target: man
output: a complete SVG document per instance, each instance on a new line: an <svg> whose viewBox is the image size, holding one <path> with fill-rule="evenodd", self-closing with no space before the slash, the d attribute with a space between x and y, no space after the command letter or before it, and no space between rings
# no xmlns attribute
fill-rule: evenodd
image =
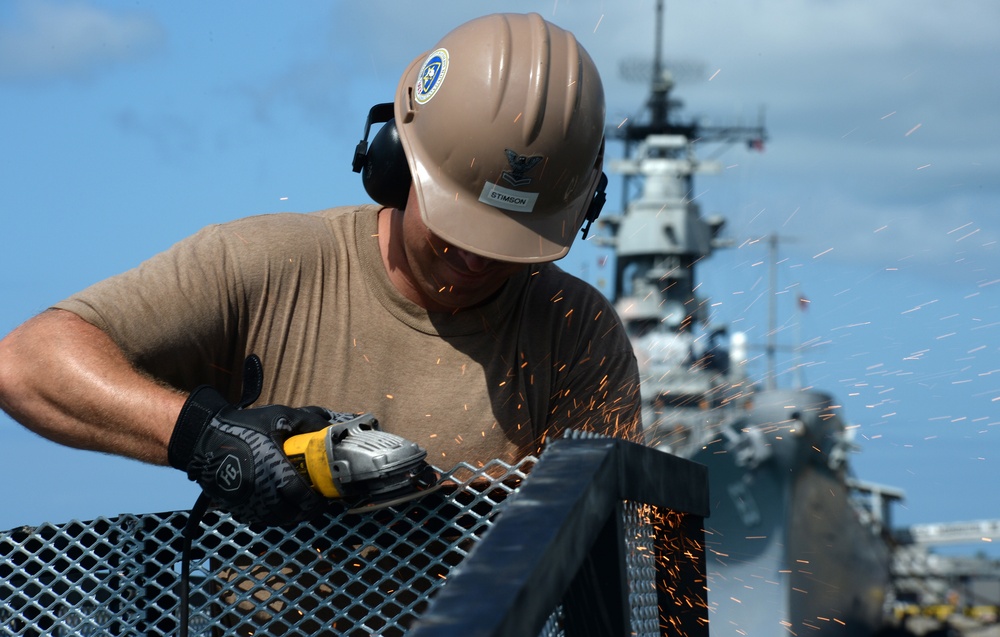
<svg viewBox="0 0 1000 637"><path fill-rule="evenodd" d="M585 220L594 218L603 159L604 97L596 66L571 34L534 15L489 15L458 27L408 67L399 84L390 120L359 158L368 191L379 204L331 209L311 214L269 214L207 228L128 272L96 284L25 323L0 342L0 406L23 425L57 442L181 468L238 517L275 523L301 519L320 503L281 452L281 443L294 432L321 428L327 421L302 405L321 405L345 412L373 412L383 428L425 446L432 464L446 468L460 461L482 464L496 457L508 462L538 451L543 440L570 426L634 438L639 422L638 378L633 352L611 306L593 289L549 263L565 255ZM251 353L263 360L261 407L238 408L244 361ZM220 485L222 450L237 448L243 482Z"/></svg>

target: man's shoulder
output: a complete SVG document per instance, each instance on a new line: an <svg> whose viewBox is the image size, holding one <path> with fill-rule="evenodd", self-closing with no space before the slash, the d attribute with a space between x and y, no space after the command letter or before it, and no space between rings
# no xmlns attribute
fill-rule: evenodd
<svg viewBox="0 0 1000 637"><path fill-rule="evenodd" d="M333 207L304 214L308 217L330 220L355 219L366 216L374 216L382 207L375 204L361 204L355 205Z"/></svg>
<svg viewBox="0 0 1000 637"><path fill-rule="evenodd" d="M618 320L613 305L603 293L591 284L565 271L554 264L546 264L533 269L530 274L530 281L527 287L525 310L532 319L562 329L574 324L575 329L584 329L584 325L599 331L614 329ZM585 321L576 320L587 316Z"/></svg>
<svg viewBox="0 0 1000 637"><path fill-rule="evenodd" d="M279 229L285 228L292 232L310 228L330 222L336 223L347 222L377 213L379 206L364 204L360 205L334 207L310 212L276 212L243 217L216 225L211 227L231 228L242 227L252 228L257 227L263 227Z"/></svg>
<svg viewBox="0 0 1000 637"><path fill-rule="evenodd" d="M354 227L359 223L373 223L379 207L372 205L357 205L336 207L310 212L278 212L247 216L205 227L195 237L211 241L214 236L225 245L264 247L278 247L289 244L300 244L334 234L352 236Z"/></svg>
<svg viewBox="0 0 1000 637"><path fill-rule="evenodd" d="M568 272L553 263L547 263L539 266L530 273L531 278L531 285L535 290L535 296L540 297L547 295L550 301L557 301L561 299L584 300L593 302L599 305L611 305L606 296L591 284Z"/></svg>

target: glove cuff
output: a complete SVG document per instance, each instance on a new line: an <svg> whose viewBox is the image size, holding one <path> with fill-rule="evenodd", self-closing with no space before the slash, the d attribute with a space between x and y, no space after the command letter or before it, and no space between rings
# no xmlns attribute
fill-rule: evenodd
<svg viewBox="0 0 1000 637"><path fill-rule="evenodd" d="M179 470L186 471L194 452L195 447L202 433L219 411L230 404L216 389L207 385L203 385L195 389L190 395L181 410L174 428L168 447L168 460L170 465Z"/></svg>

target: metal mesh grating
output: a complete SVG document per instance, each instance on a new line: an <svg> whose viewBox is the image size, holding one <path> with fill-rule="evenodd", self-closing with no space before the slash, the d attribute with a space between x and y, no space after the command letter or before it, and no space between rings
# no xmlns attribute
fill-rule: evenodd
<svg viewBox="0 0 1000 637"><path fill-rule="evenodd" d="M650 519L652 511L646 506L636 503L627 502L623 509L626 547L626 563L628 575L628 592L632 626L635 637L655 637L660 635L657 590L656 591L657 578L655 558L655 528Z"/></svg>
<svg viewBox="0 0 1000 637"><path fill-rule="evenodd" d="M225 515L208 513L192 558L190 635L219 636L254 635L402 635L427 606L429 600L502 513L505 500L525 478L537 460L530 457L513 466L496 461L480 470L461 464L445 477L450 487L409 504L367 513L334 515L292 527L260 528L238 524ZM71 635L175 635L178 628L181 545L186 512L172 512L15 529L0 534L0 636ZM652 547L653 527L641 506L628 503L624 510L632 624L635 635L659 635L656 578ZM555 609L541 637L562 635L561 609Z"/></svg>

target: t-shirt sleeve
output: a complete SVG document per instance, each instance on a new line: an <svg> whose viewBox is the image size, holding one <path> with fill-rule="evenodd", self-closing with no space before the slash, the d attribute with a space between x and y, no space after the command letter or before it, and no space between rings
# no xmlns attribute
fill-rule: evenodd
<svg viewBox="0 0 1000 637"><path fill-rule="evenodd" d="M59 303L55 307L73 312L107 333L138 368L181 389L189 390L202 383L212 384L222 389L230 387L234 370L239 370L239 362L234 361L234 323L238 321L243 257L234 248L233 226L214 225L206 228L128 271L101 281Z"/></svg>
<svg viewBox="0 0 1000 637"><path fill-rule="evenodd" d="M207 383L235 398L239 396L243 360L251 349L264 356L272 372L281 364L283 340L292 338L288 325L301 327L296 334L306 331L322 298L333 242L329 217L348 209L333 209L312 214L283 213L254 216L207 227L128 271L98 283L59 303L56 307L73 312L107 333L137 368L179 389L188 390ZM255 351L262 346L258 334L276 334L277 347L267 352Z"/></svg>

